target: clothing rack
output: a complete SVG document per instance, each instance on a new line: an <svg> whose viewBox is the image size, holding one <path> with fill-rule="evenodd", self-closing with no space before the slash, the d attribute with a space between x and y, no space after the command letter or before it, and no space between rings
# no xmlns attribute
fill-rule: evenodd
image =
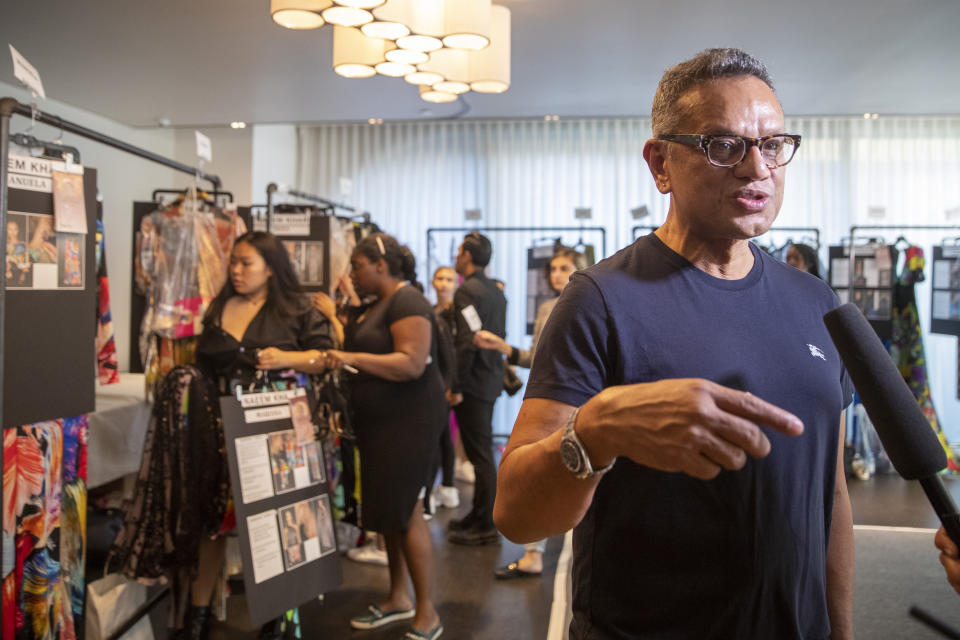
<svg viewBox="0 0 960 640"><path fill-rule="evenodd" d="M76 147L65 145L58 142L49 141L43 141L33 136L22 133L10 135L10 140L19 146L27 148L38 148L42 149L44 155L49 157L51 152L63 154L67 153L72 154L72 161L81 165L80 152Z"/></svg>
<svg viewBox="0 0 960 640"><path fill-rule="evenodd" d="M162 201L157 197L160 195L186 195L188 190L186 189L155 189L151 195L151 199L155 202L159 203ZM213 190L215 191L203 191L202 193L213 197L215 202L220 196L224 196L230 203L234 202L233 192L227 191Z"/></svg>
<svg viewBox="0 0 960 640"><path fill-rule="evenodd" d="M555 227L431 227L426 230L426 249L427 253L426 268L426 274L432 274L431 263L432 254L431 250L433 233L442 232L459 232L468 233L473 231L484 232L522 232L526 233L549 232L597 232L601 233L601 257L607 257L606 229L604 227L570 226L562 227Z"/></svg>
<svg viewBox="0 0 960 640"><path fill-rule="evenodd" d="M274 193L281 190L288 195L301 200L304 200L320 204L332 212L337 209L355 214L352 218L362 217L365 222L370 222L370 212L362 212L357 215L357 210L353 207L330 200L314 194L286 188L281 189L277 183L269 183L266 188L267 200L267 232L271 232L271 219L273 212L273 199Z"/></svg>
<svg viewBox="0 0 960 640"><path fill-rule="evenodd" d="M24 105L12 97L0 98L0 246L6 247L6 223L8 204L8 168L9 146L11 140L10 123L13 115L18 115L53 126L59 127L61 131L68 132L193 176L211 183L215 191L221 189L221 179L217 176L138 147L96 131L39 110L34 106ZM2 355L5 350L6 280L5 269L0 269L0 420L3 415L3 385L5 373ZM4 474L3 449L0 445L0 479ZM168 589L165 589L151 601L152 606L157 604ZM135 622L149 611L142 608L131 621ZM2 609L0 609L0 629L3 625ZM0 509L6 508L0 496ZM0 430L5 432L6 424Z"/></svg>

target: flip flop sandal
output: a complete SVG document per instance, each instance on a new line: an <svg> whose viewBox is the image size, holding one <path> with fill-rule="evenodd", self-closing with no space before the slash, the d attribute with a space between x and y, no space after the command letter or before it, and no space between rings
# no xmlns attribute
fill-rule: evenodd
<svg viewBox="0 0 960 640"><path fill-rule="evenodd" d="M359 630L372 629L396 622L413 618L416 612L413 608L402 610L397 610L386 612L382 611L378 605L368 605L368 613L354 617L350 621L351 627Z"/></svg>
<svg viewBox="0 0 960 640"><path fill-rule="evenodd" d="M438 623L437 626L428 632L423 632L412 628L407 631L401 639L402 640L436 640L443 634L443 625Z"/></svg>
<svg viewBox="0 0 960 640"><path fill-rule="evenodd" d="M536 577L542 575L541 572L531 572L520 569L518 562L512 562L505 566L495 570L495 577L502 580L526 577Z"/></svg>

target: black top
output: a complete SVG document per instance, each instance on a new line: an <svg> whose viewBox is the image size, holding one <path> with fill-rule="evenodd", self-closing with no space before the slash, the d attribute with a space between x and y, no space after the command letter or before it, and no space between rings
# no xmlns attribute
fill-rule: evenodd
<svg viewBox="0 0 960 640"><path fill-rule="evenodd" d="M323 350L334 347L333 333L329 320L318 311L310 307L299 315L283 317L265 304L252 319L240 341L221 328L219 322L206 324L197 345L197 365L206 374L211 376L220 383L221 392L228 392L237 382L245 386L256 380L257 349L272 347L285 351Z"/></svg>
<svg viewBox="0 0 960 640"><path fill-rule="evenodd" d="M608 386L696 376L749 392L798 416L806 427L802 436L790 437L763 427L772 447L766 459L748 460L743 470L723 472L708 482L680 473L663 473L622 458L598 485L591 507L574 532L573 608L572 639L644 638L723 639L735 638L824 639L831 633L826 604L825 564L832 512L841 412L851 401L852 387L823 322L822 315L839 305L836 297L823 281L772 259L753 247L754 267L743 280L723 280L707 275L650 234L595 266L573 275L544 329L525 397L543 397L578 406Z"/></svg>
<svg viewBox="0 0 960 640"><path fill-rule="evenodd" d="M361 460L362 527L382 533L405 531L422 487L432 485L431 473L441 430L447 423L443 381L437 364L436 327L433 309L421 293L411 286L403 286L388 298L362 310L345 327L345 347L347 351L380 354L394 353L395 349L390 327L398 321L411 316L420 316L428 319L433 327L430 352L431 358L420 377L412 380L392 381L362 372L348 377L353 424Z"/></svg>
<svg viewBox="0 0 960 640"><path fill-rule="evenodd" d="M457 360L457 376L454 383L453 391L478 398L493 403L503 389L503 360L501 354L495 350L479 349L473 342L474 331L470 329L462 313L465 308L472 306L479 317L483 329L505 338L506 310L506 300L504 295L493 281L486 277L481 270L477 270L463 282L454 295L454 308L457 328L455 340Z"/></svg>
<svg viewBox="0 0 960 640"><path fill-rule="evenodd" d="M422 316L431 322L431 336L430 359L423 375L419 379L405 382L392 382L362 371L348 378L352 398L370 393L371 388L380 387L380 391L394 392L399 386L418 383L426 376L435 374L439 376L437 342L437 325L432 307L423 295L412 286L403 286L385 300L351 309L351 317L345 327L344 350L351 352L362 352L376 354L389 354L396 350L389 327L399 320L411 316ZM355 407L355 410L361 411L366 407Z"/></svg>
<svg viewBox="0 0 960 640"><path fill-rule="evenodd" d="M437 345L438 365L446 389L452 389L455 385L457 370L456 353L454 343L455 321L452 306L440 311L435 311L437 334Z"/></svg>

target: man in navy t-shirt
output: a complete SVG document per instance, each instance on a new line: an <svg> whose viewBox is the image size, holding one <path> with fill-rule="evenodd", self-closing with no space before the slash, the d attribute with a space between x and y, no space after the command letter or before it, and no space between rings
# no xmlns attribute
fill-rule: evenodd
<svg viewBox="0 0 960 640"><path fill-rule="evenodd" d="M748 239L768 231L782 203L785 168L799 145L799 136L785 131L782 110L763 64L737 49L711 49L667 71L654 97L652 138L643 152L659 191L671 197L666 222L655 232L571 279L544 330L524 401L499 471L495 521L506 537L523 543L575 528L571 638L796 639L852 638L853 534L842 460L842 410L851 400L851 386L821 318L839 302L824 282L758 252Z"/></svg>

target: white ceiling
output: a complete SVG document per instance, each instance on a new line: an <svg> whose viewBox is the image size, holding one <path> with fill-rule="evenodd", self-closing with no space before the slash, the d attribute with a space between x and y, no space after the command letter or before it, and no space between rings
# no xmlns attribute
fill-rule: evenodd
<svg viewBox="0 0 960 640"><path fill-rule="evenodd" d="M672 0L663 3L634 0L497 0L512 9L513 87L503 95L468 94L469 117L610 116L647 115L657 80L665 68L709 46L739 46L767 63L788 115L891 114L960 114L960 3L956 0ZM271 23L268 0L0 0L0 43L11 42L40 72L48 96L135 126L153 126L163 117L176 126L220 125L232 120L262 123L415 118L456 113L456 105L426 105L403 79L344 80L331 71L331 27L309 32L292 32ZM9 60L0 63L0 81L15 83Z"/></svg>

